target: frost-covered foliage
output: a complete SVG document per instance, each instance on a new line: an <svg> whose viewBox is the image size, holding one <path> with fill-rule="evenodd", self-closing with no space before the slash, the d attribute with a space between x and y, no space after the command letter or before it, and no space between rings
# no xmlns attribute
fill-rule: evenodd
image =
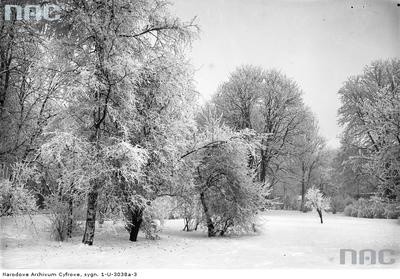
<svg viewBox="0 0 400 279"><path fill-rule="evenodd" d="M30 214L36 212L37 208L36 204L36 200L33 192L29 189L28 184L29 183L36 180L38 175L36 169L31 167L24 163L16 163L12 168L12 173L10 178L0 178L0 210L1 216L6 215L11 215Z"/></svg>
<svg viewBox="0 0 400 279"><path fill-rule="evenodd" d="M57 30L66 36L52 36L52 47L57 49L56 56L49 62L57 62L64 77L60 110L46 131L48 136L44 148L49 151L45 157L52 158L54 154L61 154L54 164L49 159L44 167L48 173L47 180L61 189L66 196L74 192L87 202L87 219L83 242L89 245L93 243L97 210L108 208L113 214L134 213L143 213L148 201L153 200L157 193L175 186L173 172L177 163L178 151L185 143L191 121L193 106L188 106L195 98L191 80L192 75L184 56L184 51L195 35L197 28L192 22L184 22L168 13L168 2L156 0L132 1L127 0L101 1L88 0L83 4L79 1L64 1L63 23L69 27L66 35L63 30Z"/></svg>
<svg viewBox="0 0 400 279"><path fill-rule="evenodd" d="M318 189L314 187L313 187L309 189L308 188L306 195L306 200L307 198L306 205L310 207L311 207L316 210L322 210L327 211L330 207L330 198L323 195L323 193Z"/></svg>
<svg viewBox="0 0 400 279"><path fill-rule="evenodd" d="M91 191L90 183L94 180L101 180L104 186L101 190L110 191L107 196L111 198L102 206L107 206L116 198L111 196L114 185L123 180L128 184L135 183L139 178L141 167L146 160L146 151L139 147L134 146L124 141L119 141L115 140L115 144L104 146L100 155L92 145L80 137L71 133L61 132L49 133L49 138L45 144L41 147L40 159L42 163L42 168L43 178L47 184L48 192L45 199L47 208L50 212L49 216L51 223L54 238L61 241L65 239L67 235L71 236L76 220L73 219L77 214L82 215L82 213L77 211L77 207L85 202L85 195ZM101 156L101 159L94 157Z"/></svg>
<svg viewBox="0 0 400 279"><path fill-rule="evenodd" d="M105 172L105 176L108 178L116 175L118 180L122 180L129 182L136 182L140 178L142 166L146 163L147 159L147 151L144 149L137 146L134 146L130 143L126 141L117 141L116 143L110 146L107 146L103 148L104 155L103 168Z"/></svg>
<svg viewBox="0 0 400 279"><path fill-rule="evenodd" d="M78 220L82 220L84 217L82 210L76 204L79 202L72 200L63 200L59 197L50 196L46 198L45 203L48 213L46 216L50 219L50 234L51 238L57 241L64 241L68 238L72 237L75 232L79 230Z"/></svg>
<svg viewBox="0 0 400 279"><path fill-rule="evenodd" d="M165 209L167 209L162 207L162 204L158 204L157 202L152 202L148 207L147 205L143 213L143 222L141 226L141 230L145 233L146 238L151 239L157 239L159 238L158 233L161 232L163 224L164 226Z"/></svg>
<svg viewBox="0 0 400 279"><path fill-rule="evenodd" d="M195 188L204 212L203 217L203 223L207 227L209 236L213 236L217 234L222 235L226 233L240 233L252 231L254 230L255 219L258 211L262 206L266 193L262 184L254 182L254 173L249 166L249 155L253 146L252 139L254 132L247 130L240 132L234 132L222 124L217 116L208 110L204 116L204 124L198 136L202 139L200 146L193 153L194 163Z"/></svg>
<svg viewBox="0 0 400 279"><path fill-rule="evenodd" d="M74 134L60 131L60 132L48 133L48 140L40 147L40 161L42 165L42 176L47 182L53 186L50 191L58 194L61 189L67 192L72 192L72 188L76 191L84 192L87 188L89 183L89 180L94 178L99 173L93 173L93 168L91 163L94 159L92 154L93 150L89 144Z"/></svg>
<svg viewBox="0 0 400 279"><path fill-rule="evenodd" d="M306 206L310 207L314 209L318 212L321 222L322 223L323 223L322 214L323 211L327 211L330 207L330 205L331 201L329 197L324 196L324 195L318 188L314 187L313 187L309 189L308 188L306 195L305 194L306 200Z"/></svg>
<svg viewBox="0 0 400 279"><path fill-rule="evenodd" d="M249 163L257 168L258 180L273 188L282 187L282 185L296 187L301 177L300 171L291 169L298 168L300 164L296 162L293 167L288 164L298 159L300 150L304 149L299 141L305 133L304 125L313 117L303 103L301 90L295 82L277 70L267 70L251 65L242 65L230 74L228 81L222 83L212 101L215 107L222 117L222 121L235 131L247 129L254 129L257 133L269 136L260 140L261 146L255 150L253 158Z"/></svg>
<svg viewBox="0 0 400 279"><path fill-rule="evenodd" d="M365 199L361 198L351 204L350 204L345 207L344 214L348 216L363 218L377 218L396 219L400 217L400 207L395 203L389 203L388 201L378 197L372 197L369 199Z"/></svg>
<svg viewBox="0 0 400 279"><path fill-rule="evenodd" d="M360 75L349 78L339 92L342 103L339 113L341 123L345 129L342 137L342 141L345 147L356 149L355 154L349 158L347 165L355 171L358 176L363 175L373 182L375 187L374 191L378 191L380 196L399 202L400 190L400 128L399 124L400 118L400 60L396 59L381 61L376 61L365 67L364 72Z"/></svg>
<svg viewBox="0 0 400 279"><path fill-rule="evenodd" d="M50 225L51 237L58 241L64 241L67 237L71 237L73 232L76 228L76 215L82 213L77 211L77 205L84 203L85 194L88 190L89 182L93 175L91 168L91 161L92 161L90 145L86 143L76 136L70 133L64 132L57 132L48 134L48 140L40 147L40 157L42 176L41 174L42 182L41 186L45 186L46 190L43 194L46 209L50 213L46 215L50 221Z"/></svg>

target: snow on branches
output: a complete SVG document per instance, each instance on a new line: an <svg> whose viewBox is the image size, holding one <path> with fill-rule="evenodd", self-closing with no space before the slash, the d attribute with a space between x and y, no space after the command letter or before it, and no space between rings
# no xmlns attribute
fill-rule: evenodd
<svg viewBox="0 0 400 279"><path fill-rule="evenodd" d="M309 189L308 189L305 198L306 196L306 206L310 207L314 209L318 212L320 219L322 225L323 222L322 211L327 211L330 207L330 198L323 195L323 193L317 188L313 187Z"/></svg>

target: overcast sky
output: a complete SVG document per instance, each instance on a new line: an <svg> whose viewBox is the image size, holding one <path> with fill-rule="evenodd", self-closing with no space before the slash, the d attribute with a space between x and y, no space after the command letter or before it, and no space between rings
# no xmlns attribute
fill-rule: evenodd
<svg viewBox="0 0 400 279"><path fill-rule="evenodd" d="M340 104L336 93L348 76L360 73L365 65L376 59L400 56L400 7L396 7L399 0L229 0L172 0L172 9L176 15L186 20L198 16L197 22L201 29L200 38L194 43L190 58L197 71L195 76L198 90L201 94L203 100L208 100L211 95L215 93L218 85L227 80L229 73L242 64L255 64L267 69L276 68L295 80L304 92L304 100L318 118L322 134L327 140L330 147L337 147L339 143L338 136L341 130L337 123L337 110Z"/></svg>

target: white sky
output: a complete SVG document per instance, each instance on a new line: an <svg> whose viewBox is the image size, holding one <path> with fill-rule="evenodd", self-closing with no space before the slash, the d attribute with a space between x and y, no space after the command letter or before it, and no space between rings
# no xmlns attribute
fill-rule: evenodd
<svg viewBox="0 0 400 279"><path fill-rule="evenodd" d="M337 110L340 104L337 93L343 82L351 75L360 73L365 65L376 59L400 56L400 7L396 7L400 0L172 0L172 11L186 21L198 15L197 22L201 29L200 38L194 44L190 56L193 64L197 70L195 77L198 89L204 101L215 93L218 85L227 80L229 73L242 64L255 64L267 69L276 68L295 80L304 91L304 100L318 118L322 134L327 140L330 147L337 147L339 143L338 136L341 130L337 123Z"/></svg>

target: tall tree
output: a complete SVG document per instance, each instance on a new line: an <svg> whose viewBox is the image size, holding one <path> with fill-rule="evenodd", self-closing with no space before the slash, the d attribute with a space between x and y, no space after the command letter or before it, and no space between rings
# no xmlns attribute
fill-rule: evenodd
<svg viewBox="0 0 400 279"><path fill-rule="evenodd" d="M265 71L258 67L250 66L242 66L232 73L228 81L221 85L217 93L212 100L218 112L222 114L222 121L237 131L246 128L251 128L260 133L262 133L266 136L261 143L261 147L257 153L257 158L253 158L251 163L258 169L258 179L269 187L273 188L279 181L282 174L283 165L288 156L291 156L295 148L295 139L304 133L300 126L307 120L307 112L302 100L302 93L295 82L275 70Z"/></svg>
<svg viewBox="0 0 400 279"><path fill-rule="evenodd" d="M400 59L391 60L374 62L365 68L362 75L349 78L339 92L342 104L339 110L340 122L344 127L342 142L349 148L353 148L359 153L351 158L351 166L359 172L372 175L377 182L379 194L395 201L399 197L400 183L400 108Z"/></svg>
<svg viewBox="0 0 400 279"><path fill-rule="evenodd" d="M324 149L324 140L319 134L319 130L315 119L310 112L309 118L303 124L303 130L304 134L297 139L297 147L294 156L296 159L294 160L295 164L299 169L300 178L301 182L301 203L300 210L304 211L305 200L305 196L306 192L312 185L316 185L317 182L314 175L321 176L323 175L321 173L317 173L323 161Z"/></svg>
<svg viewBox="0 0 400 279"><path fill-rule="evenodd" d="M26 159L37 151L42 139L43 130L56 113L54 101L58 96L58 89L62 84L63 77L57 71L53 71L48 64L49 59L43 58L51 46L46 40L47 32L43 28L43 23L18 21L14 19L7 22L1 18L0 23L0 145L0 161L7 164Z"/></svg>
<svg viewBox="0 0 400 279"><path fill-rule="evenodd" d="M83 169L81 174L87 182L85 192L87 196L87 216L83 243L92 245L94 236L97 204L99 195L105 190L116 184L125 189L127 202L132 203L132 207L141 206L146 198L144 193L150 191L149 185L141 183L147 172L141 168L154 156L146 150L150 146L138 146L145 142L139 138L146 135L146 131L157 130L162 123L151 123L151 117L172 99L171 94L174 84L179 84L178 76L170 72L174 63L182 53L183 49L191 40L196 28L192 22L184 23L168 14L166 1L131 1L125 0L95 1L71 1L64 2L63 17L63 24L69 27L68 32L55 40L73 74L69 79L75 81L67 86L64 99L65 109L56 122L63 123L54 126L53 134L68 132L72 137L76 137L85 144L89 165ZM151 101L159 105L154 110L144 109L140 106L152 106L152 104L142 104L141 101ZM152 90L166 81L166 86L159 90ZM143 99L142 91L149 91L147 99ZM172 101L173 105L178 106L177 101ZM181 90L175 94L185 94Z"/></svg>

